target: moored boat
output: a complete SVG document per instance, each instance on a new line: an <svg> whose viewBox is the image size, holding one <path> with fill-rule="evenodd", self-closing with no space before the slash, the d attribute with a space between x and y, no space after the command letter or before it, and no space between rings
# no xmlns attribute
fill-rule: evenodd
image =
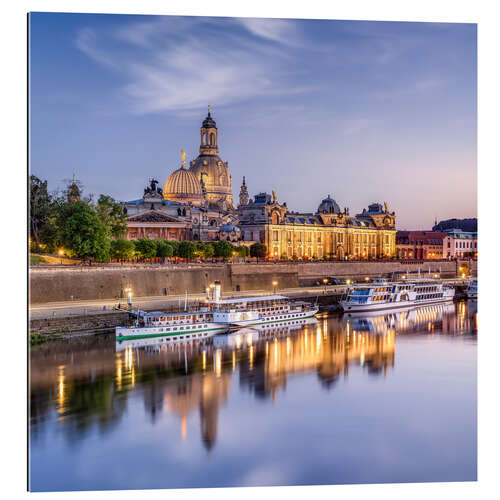
<svg viewBox="0 0 500 500"><path fill-rule="evenodd" d="M358 312L377 311L391 309L409 309L421 305L445 303L453 300L455 292L454 288L437 280L427 279L413 279L409 280L395 282L383 281L375 282L368 285L356 285L349 287L345 296L340 302L342 309L346 312Z"/></svg>
<svg viewBox="0 0 500 500"><path fill-rule="evenodd" d="M477 279L471 279L467 284L465 290L465 292L468 298L475 299L477 298L478 290L478 286Z"/></svg>
<svg viewBox="0 0 500 500"><path fill-rule="evenodd" d="M302 324L305 319L314 317L319 309L317 305L312 305L306 302L291 301L288 297L277 295L222 299L220 282L212 286L212 296L208 290L206 301L201 301L195 310L174 313L156 312L132 311L136 319L133 326L124 326L116 327L116 339L156 337L166 336L171 337L176 336L181 340L206 337L233 328L246 327L278 323L285 323L291 325Z"/></svg>

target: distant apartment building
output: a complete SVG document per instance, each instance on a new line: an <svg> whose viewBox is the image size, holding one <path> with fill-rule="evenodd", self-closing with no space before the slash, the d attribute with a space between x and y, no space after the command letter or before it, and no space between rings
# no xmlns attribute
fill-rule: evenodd
<svg viewBox="0 0 500 500"><path fill-rule="evenodd" d="M443 232L425 231L397 231L396 236L396 253L398 258L403 259L416 259L420 260L427 259L444 259L444 241L447 237L447 234Z"/></svg>
<svg viewBox="0 0 500 500"><path fill-rule="evenodd" d="M399 259L417 259L419 260L432 259L477 258L477 232L469 232L458 229L449 229L441 232L433 231L397 231L396 236L396 254Z"/></svg>
<svg viewBox="0 0 500 500"><path fill-rule="evenodd" d="M457 229L450 229L445 231L446 235L445 239L443 241L443 254L445 258L477 258L477 253L478 249L477 244L477 232L468 232Z"/></svg>

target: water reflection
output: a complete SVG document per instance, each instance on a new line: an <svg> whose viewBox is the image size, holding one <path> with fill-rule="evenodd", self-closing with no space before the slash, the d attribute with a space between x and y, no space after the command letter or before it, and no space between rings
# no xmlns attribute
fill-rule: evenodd
<svg viewBox="0 0 500 500"><path fill-rule="evenodd" d="M462 335L477 331L477 306L473 303L462 303L437 306L367 317L350 315L339 318L318 318L298 330L285 327L261 327L179 344L159 344L156 339L115 343L114 335L76 339L68 343L50 343L33 350L31 354L31 435L35 442L45 423L54 414L62 431L70 441L81 440L94 426L102 433L107 433L125 412L129 395L137 390L141 391L145 410L152 424L165 412L175 415L179 421L179 434L184 440L189 430L187 422L190 414L199 413L199 433L206 450L211 450L217 441L219 411L230 395L234 372L238 372L239 387L258 398L275 400L286 387L288 378L301 373L316 373L318 381L326 390L332 390L341 376L348 376L350 365L361 365L368 375L387 376L395 362L396 336L417 333L421 335L445 334Z"/></svg>

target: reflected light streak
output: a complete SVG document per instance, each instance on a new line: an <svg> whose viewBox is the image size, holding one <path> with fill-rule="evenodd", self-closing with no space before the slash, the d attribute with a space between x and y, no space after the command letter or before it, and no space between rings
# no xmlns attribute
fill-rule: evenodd
<svg viewBox="0 0 500 500"><path fill-rule="evenodd" d="M221 349L217 349L216 354L215 371L217 379L218 378L221 376L221 365L222 353Z"/></svg>

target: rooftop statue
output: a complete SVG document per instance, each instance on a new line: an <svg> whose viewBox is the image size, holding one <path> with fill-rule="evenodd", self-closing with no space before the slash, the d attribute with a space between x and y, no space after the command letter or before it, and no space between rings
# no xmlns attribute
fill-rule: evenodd
<svg viewBox="0 0 500 500"><path fill-rule="evenodd" d="M158 182L156 179L152 178L151 180L150 178L150 184L144 190L144 196L148 195L150 196L154 196L158 195L162 196L163 192L161 188L157 186Z"/></svg>

